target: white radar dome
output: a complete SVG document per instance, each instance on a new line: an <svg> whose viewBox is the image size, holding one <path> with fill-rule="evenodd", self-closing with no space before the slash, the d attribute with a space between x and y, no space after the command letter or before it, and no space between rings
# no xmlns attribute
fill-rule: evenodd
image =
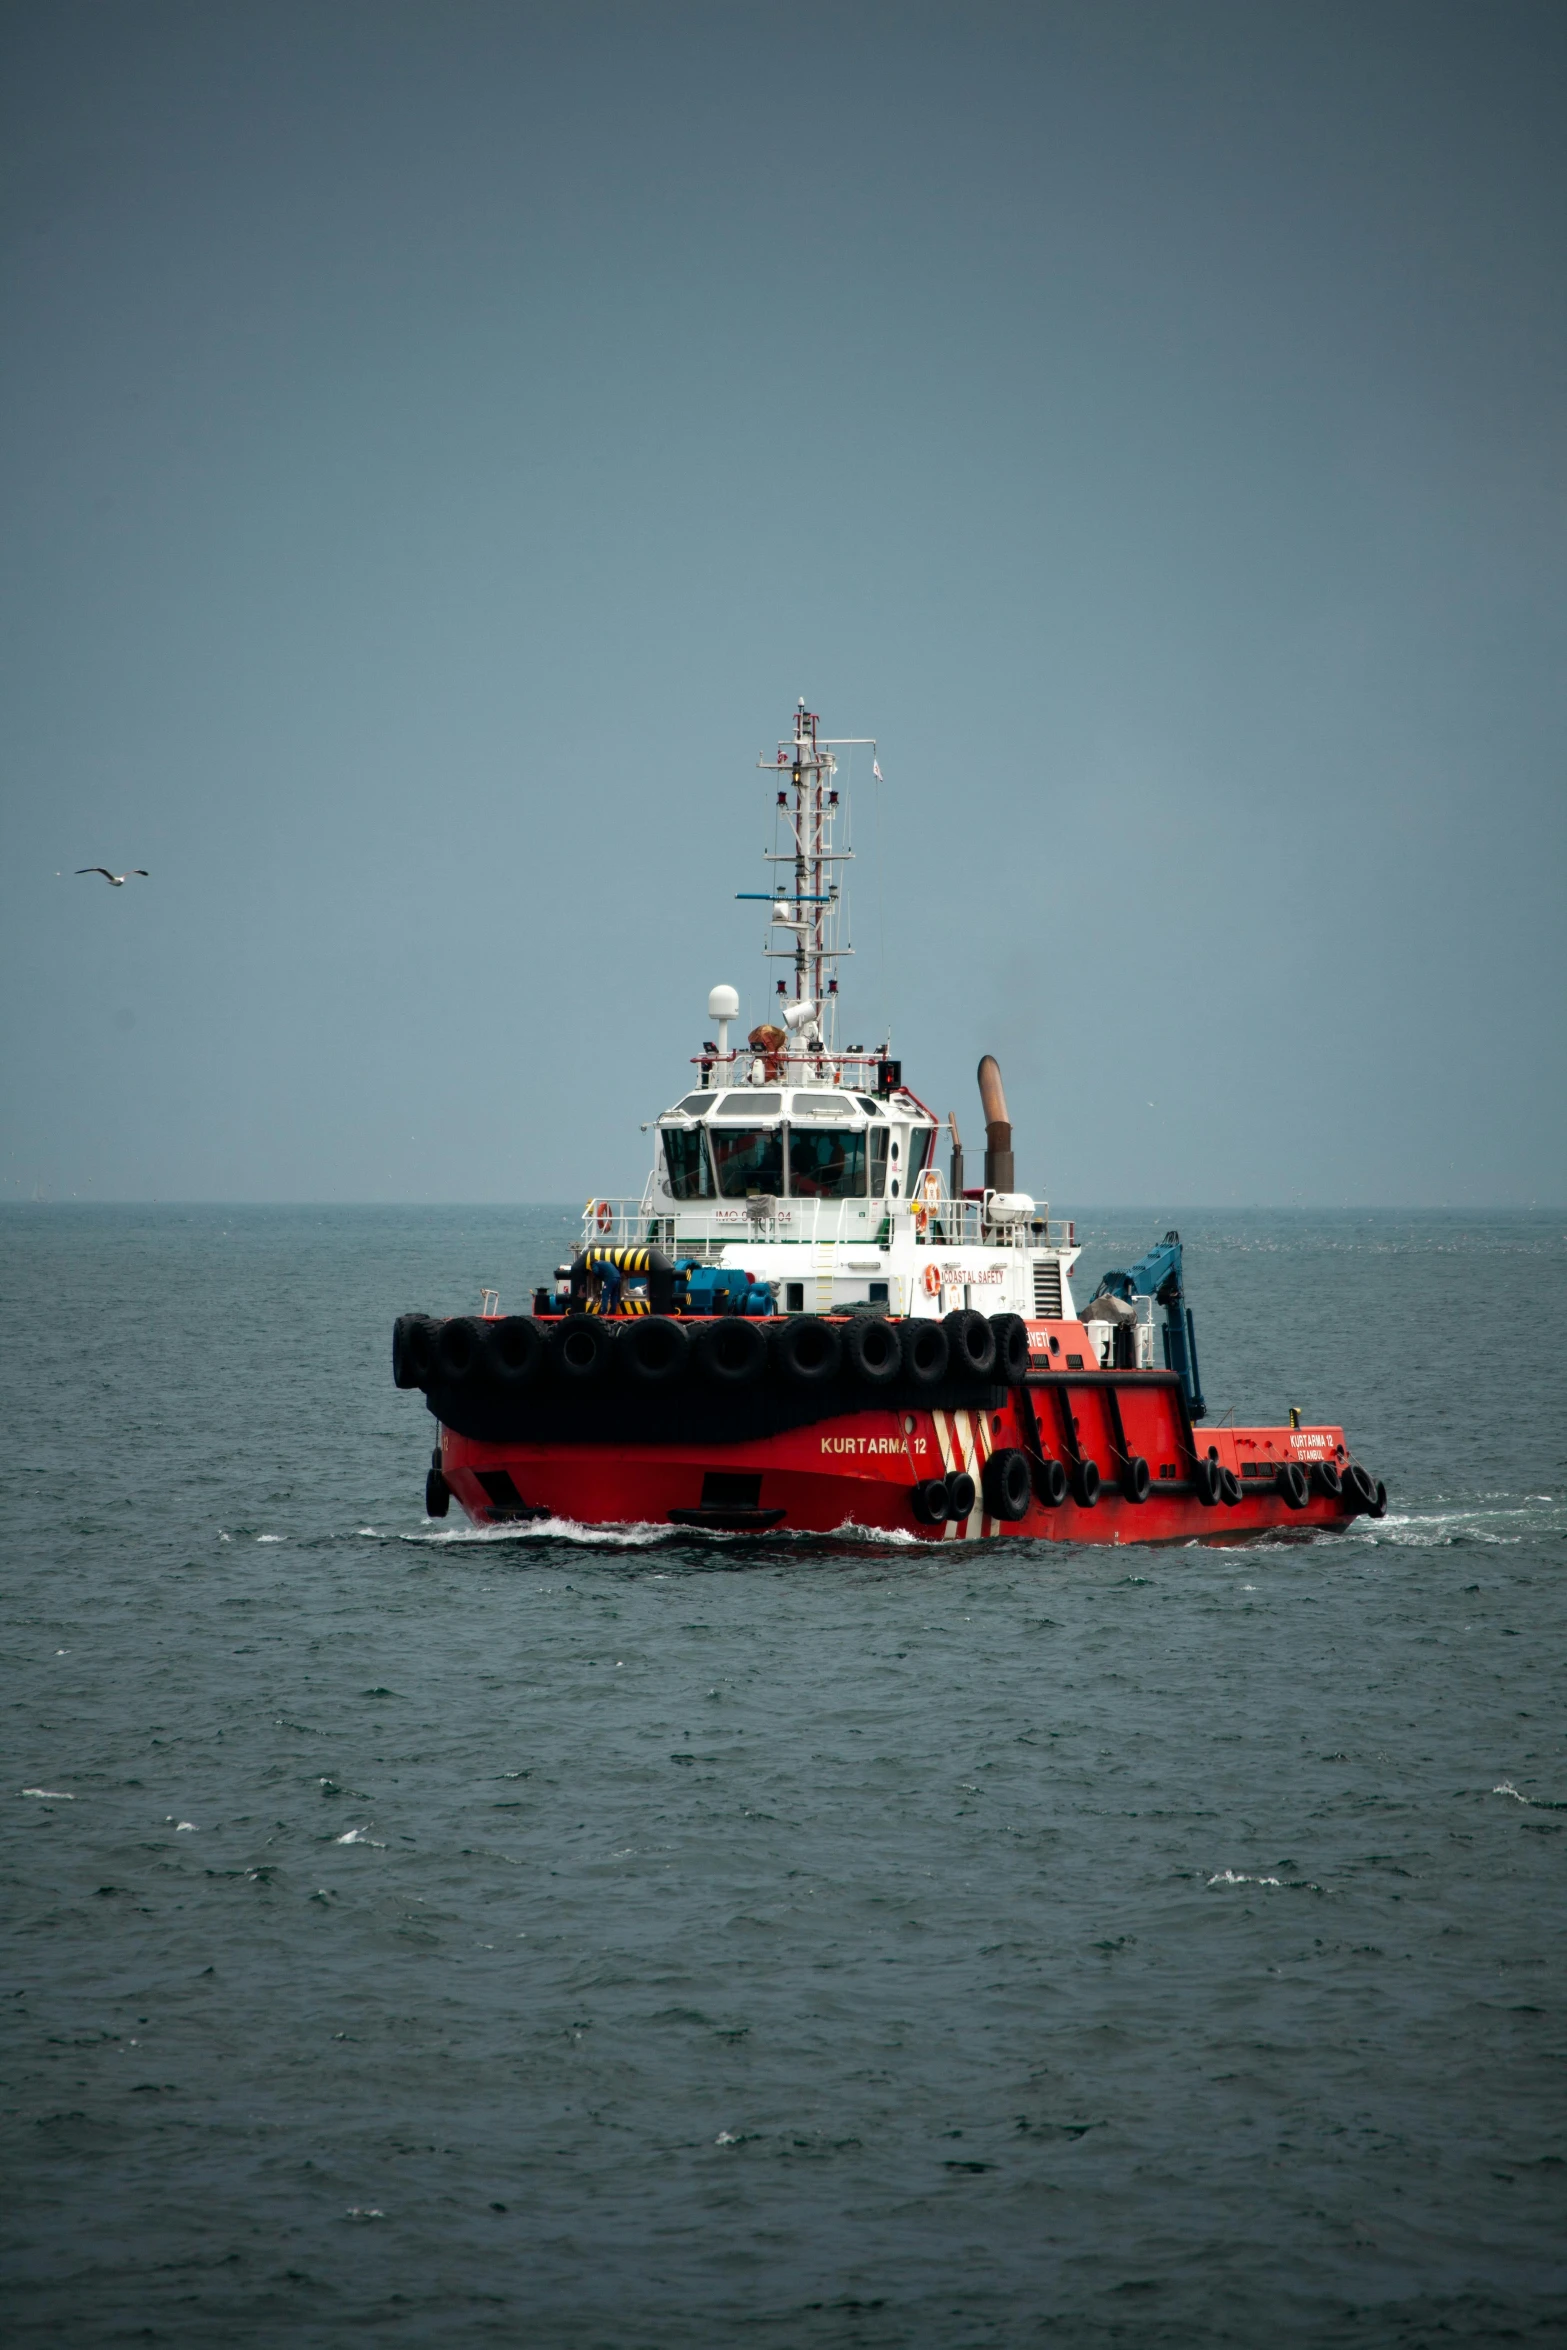
<svg viewBox="0 0 1567 2350"><path fill-rule="evenodd" d="M708 998L707 1013L709 1018L716 1021L736 1018L739 1013L739 994L732 986L718 985L711 990Z"/></svg>

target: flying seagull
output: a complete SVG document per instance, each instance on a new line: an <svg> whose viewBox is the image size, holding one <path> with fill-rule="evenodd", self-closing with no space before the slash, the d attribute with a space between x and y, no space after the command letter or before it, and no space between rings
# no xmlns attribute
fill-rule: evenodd
<svg viewBox="0 0 1567 2350"><path fill-rule="evenodd" d="M76 869L78 877L89 874L101 874L114 888L122 887L129 878L138 877L150 877L146 869L139 868L117 875L101 865L86 868Z"/></svg>

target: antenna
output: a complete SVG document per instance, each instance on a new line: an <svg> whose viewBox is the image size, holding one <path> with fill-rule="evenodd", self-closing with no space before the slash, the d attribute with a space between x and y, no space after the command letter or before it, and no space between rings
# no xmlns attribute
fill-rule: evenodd
<svg viewBox="0 0 1567 2350"><path fill-rule="evenodd" d="M793 986L780 978L777 990L797 1004L813 1003L822 1026L820 1050L831 1056L836 1050L837 962L854 951L837 940L841 893L836 867L852 860L852 851L834 847L834 826L841 812L835 751L869 738L822 738L819 719L799 697L791 737L779 742L774 760L760 759L758 768L786 776L786 787L777 794L777 811L788 846L769 853L769 860L781 869L772 892L737 894L771 904L770 929L778 942L763 950L768 958L793 963Z"/></svg>
<svg viewBox="0 0 1567 2350"><path fill-rule="evenodd" d="M721 1060L728 1056L728 1023L739 1014L739 995L731 985L717 985L710 991L707 1008L709 1019L717 1023L717 1051Z"/></svg>
<svg viewBox="0 0 1567 2350"><path fill-rule="evenodd" d="M779 740L774 758L759 757L758 769L779 779L775 808L775 839L788 843L763 854L778 870L770 890L736 892L737 899L766 904L770 910L765 958L793 964L793 986L781 976L775 986L789 1043L787 1057L812 1065L819 1077L842 1059L837 1042L838 962L855 951L838 938L842 893L836 867L853 860L853 850L835 848L836 819L846 814L836 782L838 749L875 744L875 738L823 738L819 719L800 696L790 737ZM860 1063L867 1058L856 1046L847 1058Z"/></svg>

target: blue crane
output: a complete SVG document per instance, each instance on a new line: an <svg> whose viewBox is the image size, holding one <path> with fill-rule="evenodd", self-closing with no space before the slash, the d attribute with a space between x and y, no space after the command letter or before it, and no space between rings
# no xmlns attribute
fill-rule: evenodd
<svg viewBox="0 0 1567 2350"><path fill-rule="evenodd" d="M1094 1296L1113 1296L1130 1305L1137 1295L1151 1296L1164 1310L1163 1342L1166 1367L1176 1372L1180 1379L1192 1422L1202 1421L1207 1411L1201 1392L1193 1317L1185 1302L1182 1280L1182 1251L1178 1231L1169 1230L1163 1240L1127 1269L1107 1272L1102 1279Z"/></svg>

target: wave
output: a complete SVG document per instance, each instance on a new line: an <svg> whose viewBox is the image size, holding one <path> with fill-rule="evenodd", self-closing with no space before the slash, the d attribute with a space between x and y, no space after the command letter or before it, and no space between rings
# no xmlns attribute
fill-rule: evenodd
<svg viewBox="0 0 1567 2350"><path fill-rule="evenodd" d="M240 1537L264 1544L291 1544L303 1550L331 1549L345 1542L400 1545L434 1553L473 1548L530 1553L555 1545L609 1554L669 1549L721 1552L734 1547L776 1555L848 1546L865 1551L968 1553L978 1548L976 1541L863 1524L851 1519L828 1531L786 1528L729 1530L671 1525L663 1520L594 1525L564 1516L478 1527L464 1522L381 1526L368 1519L318 1532L260 1533L241 1528ZM1541 1493L1519 1497L1499 1495L1424 1509L1392 1510L1380 1521L1363 1516L1337 1525L1277 1526L1253 1529L1218 1526L1135 1547L1146 1555L1179 1548L1242 1551L1254 1559L1295 1557L1334 1544L1356 1549L1455 1547L1508 1548L1567 1533L1567 1498ZM1125 1573L1126 1547L1071 1543L1029 1534L1004 1538L1012 1555L1049 1555L1068 1550L1080 1557L1112 1551Z"/></svg>
<svg viewBox="0 0 1567 2350"><path fill-rule="evenodd" d="M1515 1547L1541 1536L1567 1532L1567 1510L1551 1495L1531 1495L1519 1500L1497 1498L1486 1502L1421 1510L1390 1511L1383 1520L1357 1519L1352 1530L1355 1537L1365 1542L1406 1547L1451 1547L1468 1544L1486 1547Z"/></svg>
<svg viewBox="0 0 1567 2350"><path fill-rule="evenodd" d="M976 1546L953 1541L933 1545L910 1531L863 1526L851 1520L828 1532L795 1529L737 1530L675 1526L660 1522L631 1522L615 1525L594 1525L563 1518L551 1518L513 1525L406 1530L388 1538L403 1544L430 1547L534 1547L556 1543L608 1550L766 1545L770 1551L847 1543L868 1548L971 1549Z"/></svg>
<svg viewBox="0 0 1567 2350"><path fill-rule="evenodd" d="M1264 1889L1302 1890L1320 1893L1324 1889L1314 1881L1294 1878L1285 1880L1273 1875L1254 1875L1225 1868L1206 1879L1206 1889L1247 1885L1254 1885Z"/></svg>
<svg viewBox="0 0 1567 2350"><path fill-rule="evenodd" d="M1567 1803L1551 1799L1532 1798L1520 1792L1510 1781L1505 1780L1491 1789L1493 1795L1509 1798L1526 1807L1539 1808L1555 1811L1567 1809Z"/></svg>

